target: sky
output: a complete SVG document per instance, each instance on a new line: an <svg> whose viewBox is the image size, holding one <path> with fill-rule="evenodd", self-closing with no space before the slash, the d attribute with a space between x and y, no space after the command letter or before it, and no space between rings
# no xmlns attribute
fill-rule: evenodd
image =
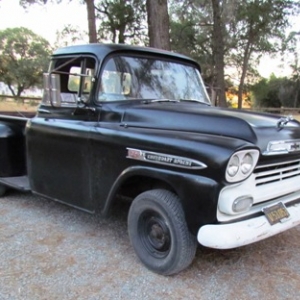
<svg viewBox="0 0 300 300"><path fill-rule="evenodd" d="M86 32L88 27L87 22L87 18L86 7L77 0L70 1L65 0L60 4L47 3L47 5L32 5L26 10L19 5L19 0L0 0L0 30L10 27L25 27L30 29L35 33L43 37L50 42L51 45L54 45L56 38L56 32L62 30L64 26L70 24L76 27L79 27L82 32ZM286 64L280 67L278 66L283 63L278 58L276 59L266 56L262 58L258 69L261 76L268 78L272 72L277 76L287 76L292 72ZM294 24L294 29L300 31L300 22L299 18L296 18Z"/></svg>
<svg viewBox="0 0 300 300"><path fill-rule="evenodd" d="M78 0L69 1L65 0L60 4L55 4L49 3L46 5L37 5L39 4L32 5L27 9L22 8L19 4L19 0L0 0L0 30L10 27L25 27L30 29L35 33L43 37L51 43L49 44L54 44L56 37L56 32L62 30L64 26L70 24L76 26L80 26L81 31L87 31L87 15L85 5L78 3Z"/></svg>

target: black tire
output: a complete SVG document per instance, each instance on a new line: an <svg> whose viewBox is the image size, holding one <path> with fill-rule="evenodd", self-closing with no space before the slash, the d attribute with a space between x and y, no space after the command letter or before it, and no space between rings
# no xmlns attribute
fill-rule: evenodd
<svg viewBox="0 0 300 300"><path fill-rule="evenodd" d="M179 272L189 266L194 258L197 246L196 238L189 231L185 219L184 213L179 198L174 194L166 190L158 189L145 192L137 196L131 205L128 217L128 230L131 243L137 255L143 264L149 269L159 274L166 275L171 275Z"/></svg>
<svg viewBox="0 0 300 300"><path fill-rule="evenodd" d="M7 190L6 186L2 184L0 184L0 197L4 196Z"/></svg>

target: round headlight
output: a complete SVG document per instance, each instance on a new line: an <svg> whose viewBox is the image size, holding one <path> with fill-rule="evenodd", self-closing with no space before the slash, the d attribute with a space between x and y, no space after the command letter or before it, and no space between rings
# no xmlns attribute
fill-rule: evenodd
<svg viewBox="0 0 300 300"><path fill-rule="evenodd" d="M250 176L254 169L254 168L258 161L259 157L259 151L256 149L251 149L247 150L241 150L234 153L229 160L226 168L225 175L227 182L238 182L244 180Z"/></svg>
<svg viewBox="0 0 300 300"><path fill-rule="evenodd" d="M235 155L230 159L227 169L227 174L231 177L232 177L236 175L239 169L239 159L237 155Z"/></svg>
<svg viewBox="0 0 300 300"><path fill-rule="evenodd" d="M242 173L246 175L252 168L253 166L253 158L251 154L247 153L242 159L241 164L241 169Z"/></svg>

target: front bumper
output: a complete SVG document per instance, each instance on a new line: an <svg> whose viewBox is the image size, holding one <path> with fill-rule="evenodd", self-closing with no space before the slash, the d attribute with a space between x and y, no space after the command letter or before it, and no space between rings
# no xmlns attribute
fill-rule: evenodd
<svg viewBox="0 0 300 300"><path fill-rule="evenodd" d="M287 230L300 224L300 203L287 207L290 217L282 223L277 223L272 226L264 215L246 220L228 224L205 225L199 229L197 236L198 241L201 245L212 248L221 249L229 249L238 247L253 243L267 238Z"/></svg>

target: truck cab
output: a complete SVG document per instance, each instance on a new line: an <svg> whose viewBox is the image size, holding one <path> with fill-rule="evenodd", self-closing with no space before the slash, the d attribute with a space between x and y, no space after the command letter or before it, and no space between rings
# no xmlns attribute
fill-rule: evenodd
<svg viewBox="0 0 300 300"><path fill-rule="evenodd" d="M48 73L44 75L44 93L42 101L35 116L31 118L0 116L2 155L0 159L0 185L2 195L8 187L30 192L93 213L99 212L105 216L113 212L113 203L125 199L131 202L128 214L128 227L129 237L136 254L144 265L155 272L166 275L177 273L187 267L193 260L198 243L210 248L227 249L246 245L274 235L300 224L300 184L300 123L293 118L214 107L211 104L201 77L201 68L194 60L181 55L156 49L112 44L89 44L58 49L52 55Z"/></svg>

